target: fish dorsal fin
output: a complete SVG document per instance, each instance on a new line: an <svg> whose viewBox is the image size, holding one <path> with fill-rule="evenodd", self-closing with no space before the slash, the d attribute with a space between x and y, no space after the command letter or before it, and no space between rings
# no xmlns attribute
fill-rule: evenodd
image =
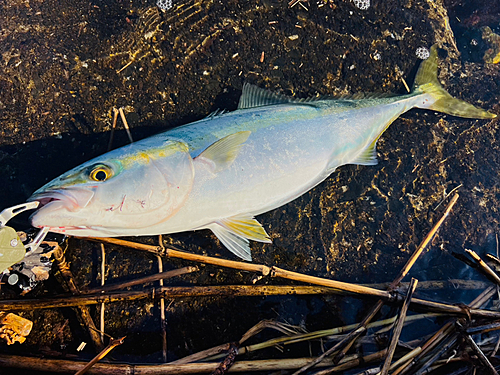
<svg viewBox="0 0 500 375"><path fill-rule="evenodd" d="M371 166L373 165L377 165L378 161L377 162L376 146L377 140L374 141L351 163L354 164Z"/></svg>
<svg viewBox="0 0 500 375"><path fill-rule="evenodd" d="M232 217L221 219L216 222L209 225L208 227L227 248L236 255L241 258L248 261L252 260L249 244L249 240L267 243L272 243L268 235L263 227L256 219L249 215L237 215Z"/></svg>
<svg viewBox="0 0 500 375"><path fill-rule="evenodd" d="M211 145L195 158L195 160L204 161L212 165L213 171L214 173L229 167L237 156L243 144L248 138L251 133L250 131L243 131L231 134L217 141Z"/></svg>
<svg viewBox="0 0 500 375"><path fill-rule="evenodd" d="M207 120L213 119L224 114L225 112L225 110L223 109L216 109L216 110L209 114L205 119L209 119Z"/></svg>
<svg viewBox="0 0 500 375"><path fill-rule="evenodd" d="M280 104L289 103L294 100L285 96L273 93L269 91L248 83L243 84L242 94L238 104L238 109L245 109L263 106L273 105Z"/></svg>

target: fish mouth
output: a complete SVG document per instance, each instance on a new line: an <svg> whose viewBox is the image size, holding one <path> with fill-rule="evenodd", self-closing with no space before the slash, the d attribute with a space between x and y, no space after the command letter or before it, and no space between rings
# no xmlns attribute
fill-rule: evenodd
<svg viewBox="0 0 500 375"><path fill-rule="evenodd" d="M40 203L38 209L48 209L50 205L54 208L64 208L71 212L75 212L87 206L93 197L94 195L94 191L80 188L66 188L62 189L58 189L36 192L28 199L28 202L33 201L37 201Z"/></svg>

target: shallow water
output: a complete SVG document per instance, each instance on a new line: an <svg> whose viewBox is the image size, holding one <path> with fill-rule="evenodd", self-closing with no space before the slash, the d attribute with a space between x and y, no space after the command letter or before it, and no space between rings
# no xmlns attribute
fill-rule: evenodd
<svg viewBox="0 0 500 375"><path fill-rule="evenodd" d="M429 47L437 41L441 46L440 77L453 95L499 114L499 67L481 60L488 46L480 37L480 27L489 26L499 34L500 8L498 1L469 3L467 7L455 2L397 1L374 2L368 10L357 9L350 1L309 2L289 8L286 3L271 0L254 2L180 1L163 14L150 1L90 3L78 0L65 5L51 0L28 3L10 0L0 4L0 134L1 208L24 202L31 193L47 181L78 164L106 151L114 107L124 107L135 140L203 117L218 109L234 110L244 81L295 97L348 94L360 92L406 93L403 78L409 86L419 62L415 54L418 47ZM496 252L499 219L498 204L500 193L498 166L500 159L498 121L468 120L414 109L395 121L378 142L379 163L376 167L343 166L325 182L288 205L258 217L273 240L273 245L252 243L254 262L353 283L379 283L391 281L442 213L449 199L439 205L447 194L458 185L459 201L429 248L409 274L419 280L482 279L477 272L451 256L468 248L483 254ZM311 331L360 321L370 304L350 297L271 297L167 299L168 359L172 360L223 343L238 340L245 331L262 319L278 319ZM115 337L127 336L125 343L113 352L113 359L157 363L161 357L160 323L157 303L115 303L106 307L106 332ZM86 337L72 311L63 309L22 313L36 324L26 343L2 351L36 354L48 349L66 356L77 353L75 349ZM107 246L107 283L157 272L156 258L128 249ZM72 239L67 255L79 287L100 285L100 246L90 242ZM209 232L180 233L165 238L168 244L196 253L235 259ZM171 281L175 285L249 284L255 275L207 266L197 273ZM480 291L449 290L417 291L416 296L455 303L469 303ZM61 292L58 282L51 279L31 293L35 296ZM307 356L309 351L306 344L288 349L285 354ZM165 260L164 268L173 270L190 262ZM117 132L114 143L115 148L128 142L124 131ZM24 216L10 222L19 230L29 227ZM264 278L259 284L281 284L279 280ZM448 12L452 29L447 29L442 15ZM420 329L402 331L406 336L422 334ZM89 358L95 353L88 345L83 355ZM262 356L285 356L275 350ZM97 308L91 312L98 321Z"/></svg>

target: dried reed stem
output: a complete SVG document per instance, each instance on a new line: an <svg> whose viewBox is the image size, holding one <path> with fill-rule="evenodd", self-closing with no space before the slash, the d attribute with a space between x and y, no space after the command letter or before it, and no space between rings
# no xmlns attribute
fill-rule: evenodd
<svg viewBox="0 0 500 375"><path fill-rule="evenodd" d="M392 359L401 333L406 316L410 301L415 290L417 286L418 281L416 279L412 278L410 287L407 294L396 323L388 350L387 356L385 360L384 364L380 373L382 375L387 375L391 366Z"/></svg>
<svg viewBox="0 0 500 375"><path fill-rule="evenodd" d="M154 254L171 258L175 258L182 259L229 268L259 273L265 276L269 274L271 270L270 267L249 263L227 260L219 258L204 256L181 251L173 249L133 242L115 238L98 238L88 237L87 240L112 244L149 252Z"/></svg>
<svg viewBox="0 0 500 375"><path fill-rule="evenodd" d="M455 194L446 208L445 211L439 220L433 227L429 233L426 236L419 246L417 250L413 253L411 257L403 268L400 273L394 280L391 286L390 285L390 290L394 290L397 286L408 273L416 261L427 246L430 243L440 227L449 214L451 210L457 201L460 195Z"/></svg>
<svg viewBox="0 0 500 375"><path fill-rule="evenodd" d="M491 279L498 285L500 285L500 278L493 269L490 268L481 258L477 253L472 250L466 249L465 250L476 262L479 266L482 271L487 277Z"/></svg>
<svg viewBox="0 0 500 375"><path fill-rule="evenodd" d="M182 268L164 272L159 273L152 275L139 278L129 281L107 285L106 287L94 288L85 290L82 294L86 295L89 294L95 294L108 292L138 285L142 285L154 282L159 280L168 279L173 277L178 276L197 271L200 269L195 266L189 266Z"/></svg>
<svg viewBox="0 0 500 375"><path fill-rule="evenodd" d="M172 364L156 364L152 365L95 363L92 369L92 373L107 375L136 374L161 375L178 375L204 373L213 371L218 367L219 363L195 363L174 365ZM29 357L0 355L0 366L4 368L15 368L54 373L64 373L80 371L84 366L83 362L77 361L48 359L44 359ZM288 370L299 368L311 361L311 358L301 358L266 360L244 361L236 362L231 368L231 372L271 371ZM378 361L386 355L386 350L363 356L356 356L352 359L334 367L329 368L324 374L334 372L340 372L355 368L362 364ZM324 367L333 365L331 361L326 360L318 366Z"/></svg>
<svg viewBox="0 0 500 375"><path fill-rule="evenodd" d="M119 113L117 109L115 108L113 108L113 114L114 112L113 121L111 132L109 141L108 146L108 151L110 151L111 150L114 137L114 134L116 126L118 115Z"/></svg>
<svg viewBox="0 0 500 375"><path fill-rule="evenodd" d="M99 361L102 359L117 346L123 344L125 337L123 337L119 339L111 339L108 345L95 357L86 365L75 374L76 375L83 375Z"/></svg>
<svg viewBox="0 0 500 375"><path fill-rule="evenodd" d="M101 243L101 286L103 289L105 282L105 249L104 244ZM104 340L105 322L105 304L106 303L102 302L100 308L100 324L101 338L102 342Z"/></svg>
<svg viewBox="0 0 500 375"><path fill-rule="evenodd" d="M162 359L165 364L167 361L167 340L166 327L165 304L165 298L162 296L160 299L160 315L162 339ZM157 256L158 265L158 269L159 273L163 273L163 262L161 257ZM160 246L163 246L162 236L160 234L159 239ZM160 288L164 286L162 277L159 281Z"/></svg>
<svg viewBox="0 0 500 375"><path fill-rule="evenodd" d="M119 108L119 113L125 128L127 135L129 139L130 143L133 143L133 139L127 122L124 112L122 107Z"/></svg>

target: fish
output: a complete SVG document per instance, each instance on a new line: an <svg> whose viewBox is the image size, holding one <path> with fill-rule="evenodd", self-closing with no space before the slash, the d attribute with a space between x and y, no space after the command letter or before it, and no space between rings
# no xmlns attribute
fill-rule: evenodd
<svg viewBox="0 0 500 375"><path fill-rule="evenodd" d="M393 121L412 108L423 108L465 118L490 119L496 115L453 97L442 87L437 78L438 61L437 46L432 46L429 58L420 64L411 94L396 96L379 96L297 99L273 93L249 84L244 84L238 107L235 111L215 115L175 128L111 151L78 166L56 178L34 192L28 201L39 201L39 208L29 217L33 226L68 235L82 237L145 236L210 229L227 249L244 260L251 261L250 241L272 243L269 235L255 217L286 204L318 185L341 166L348 164L376 165L376 142Z"/></svg>

